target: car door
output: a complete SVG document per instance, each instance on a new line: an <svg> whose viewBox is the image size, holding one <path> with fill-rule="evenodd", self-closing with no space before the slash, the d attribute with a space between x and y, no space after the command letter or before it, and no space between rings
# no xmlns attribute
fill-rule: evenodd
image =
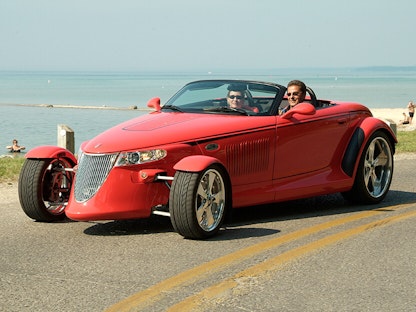
<svg viewBox="0 0 416 312"><path fill-rule="evenodd" d="M334 110L329 107L316 110L316 114L308 115L295 114L289 119L278 117L276 130L277 142L273 180L279 180L291 177L296 177L300 178L330 169L336 163L340 161L340 151L343 150L343 146L348 138L349 112L339 113L339 110Z"/></svg>

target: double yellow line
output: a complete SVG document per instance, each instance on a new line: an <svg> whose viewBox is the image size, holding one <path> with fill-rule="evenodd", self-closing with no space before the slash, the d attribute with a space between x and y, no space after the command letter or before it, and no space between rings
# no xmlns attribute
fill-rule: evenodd
<svg viewBox="0 0 416 312"><path fill-rule="evenodd" d="M303 229L250 246L200 265L163 281L131 296L108 308L105 312L116 312L138 311L152 305L156 301L160 300L167 292L184 285L190 284L205 277L251 257L284 244L331 228L362 219L374 216L386 211L382 209L376 209L355 214L342 218L330 221ZM190 311L195 308L204 300L212 298L225 291L232 289L237 286L236 280L243 277L250 277L263 275L270 271L278 269L281 265L287 262L311 252L352 236L363 232L375 227L414 216L416 216L416 210L411 212L400 214L369 223L338 233L331 235L294 249L288 251L259 264L255 265L220 283L205 289L199 293L189 297L168 309L168 311ZM408 208L415 204L407 204L389 207L388 211Z"/></svg>

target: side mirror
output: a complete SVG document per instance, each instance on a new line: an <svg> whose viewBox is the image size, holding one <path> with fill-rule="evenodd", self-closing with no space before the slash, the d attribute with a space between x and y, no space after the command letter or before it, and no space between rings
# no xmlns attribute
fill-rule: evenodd
<svg viewBox="0 0 416 312"><path fill-rule="evenodd" d="M312 104L308 103L299 103L288 111L289 112L284 113L281 117L285 119L289 119L295 114L308 115L312 115L316 113L316 109L315 108Z"/></svg>
<svg viewBox="0 0 416 312"><path fill-rule="evenodd" d="M152 98L148 101L147 106L150 108L154 108L155 110L155 111L159 112L161 109L160 103L160 99L159 97L155 97L153 98Z"/></svg>

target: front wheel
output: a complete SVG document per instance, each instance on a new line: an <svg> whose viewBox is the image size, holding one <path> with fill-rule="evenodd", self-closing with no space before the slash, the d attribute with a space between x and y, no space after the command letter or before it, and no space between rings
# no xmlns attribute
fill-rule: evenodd
<svg viewBox="0 0 416 312"><path fill-rule="evenodd" d="M172 225L177 232L186 238L197 239L202 239L210 237L217 233L223 223L229 195L227 188L226 177L223 170L218 165L212 165L200 173L186 172L180 171L176 172L175 177L172 184L169 201L169 207Z"/></svg>
<svg viewBox="0 0 416 312"><path fill-rule="evenodd" d="M393 148L387 135L377 130L370 138L366 145L360 160L356 176L353 187L350 191L343 193L344 198L354 202L366 204L375 204L381 202L384 198L389 190L393 174Z"/></svg>
<svg viewBox="0 0 416 312"><path fill-rule="evenodd" d="M64 211L69 198L73 177L73 172L65 170L74 166L66 160L62 159L26 159L20 173L18 186L19 200L22 208L26 215L34 220L48 222L61 220L65 218Z"/></svg>

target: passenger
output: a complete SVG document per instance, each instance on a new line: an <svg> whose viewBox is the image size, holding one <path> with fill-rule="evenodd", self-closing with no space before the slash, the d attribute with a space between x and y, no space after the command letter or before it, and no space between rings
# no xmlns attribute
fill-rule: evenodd
<svg viewBox="0 0 416 312"><path fill-rule="evenodd" d="M248 105L245 104L245 88L244 86L234 85L230 85L228 88L227 101L228 106L231 108L240 108L242 109L251 111L255 113L259 113L259 109L256 107L252 107Z"/></svg>
<svg viewBox="0 0 416 312"><path fill-rule="evenodd" d="M302 81L298 80L293 80L288 83L287 88L287 96L289 105L288 105L279 111L279 115L285 113L298 104L304 102L306 94L306 86Z"/></svg>
<svg viewBox="0 0 416 312"><path fill-rule="evenodd" d="M6 148L9 149L10 152L20 152L26 148L23 146L18 145L18 141L15 139L14 139L11 146L7 146Z"/></svg>

